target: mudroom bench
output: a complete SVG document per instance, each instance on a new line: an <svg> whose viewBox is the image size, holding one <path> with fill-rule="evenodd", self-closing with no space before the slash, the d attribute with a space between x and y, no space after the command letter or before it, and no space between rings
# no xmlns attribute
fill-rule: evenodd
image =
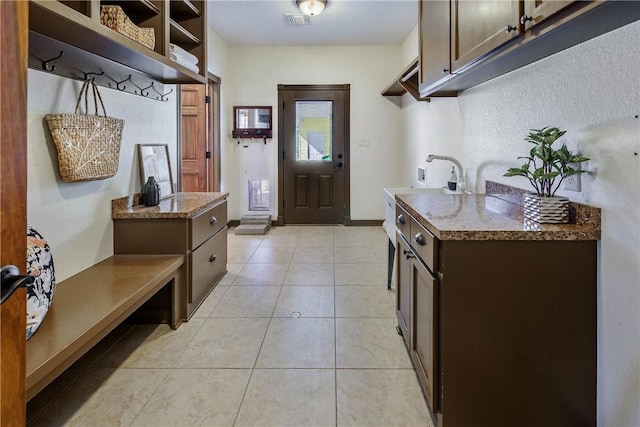
<svg viewBox="0 0 640 427"><path fill-rule="evenodd" d="M116 327L131 315L136 316L136 321L170 324L173 329L177 328L183 317L177 305L182 298L179 294L184 287L185 275L185 255L114 255L57 284L52 305L40 327L27 343L27 363L26 376L27 400L31 399Z"/></svg>

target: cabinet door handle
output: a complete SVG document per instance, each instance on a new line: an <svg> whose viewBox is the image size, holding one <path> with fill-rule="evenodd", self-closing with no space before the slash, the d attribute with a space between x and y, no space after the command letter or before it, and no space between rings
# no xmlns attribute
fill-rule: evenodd
<svg viewBox="0 0 640 427"><path fill-rule="evenodd" d="M399 224L405 224L405 219L403 214L399 214L397 217L396 222Z"/></svg>
<svg viewBox="0 0 640 427"><path fill-rule="evenodd" d="M449 73L449 69L445 68L442 70L443 75L444 74L445 74Z"/></svg>
<svg viewBox="0 0 640 427"><path fill-rule="evenodd" d="M508 25L506 28L506 33L511 33L513 31L517 31L518 28L516 26Z"/></svg>
<svg viewBox="0 0 640 427"><path fill-rule="evenodd" d="M210 224L215 224L217 222L217 218L214 216L213 215L210 219Z"/></svg>
<svg viewBox="0 0 640 427"><path fill-rule="evenodd" d="M423 235L421 234L423 233L417 233L414 237L415 244L416 243L420 245L424 245L425 244L425 240Z"/></svg>
<svg viewBox="0 0 640 427"><path fill-rule="evenodd" d="M405 255L407 260L413 258L415 258L415 256L411 251L403 250L403 254Z"/></svg>
<svg viewBox="0 0 640 427"><path fill-rule="evenodd" d="M217 258L218 257L214 254L212 254L209 258L209 262L215 262Z"/></svg>
<svg viewBox="0 0 640 427"><path fill-rule="evenodd" d="M533 17L525 14L523 15L522 15L520 19L520 23L523 25L525 25L526 22L534 20L533 19Z"/></svg>

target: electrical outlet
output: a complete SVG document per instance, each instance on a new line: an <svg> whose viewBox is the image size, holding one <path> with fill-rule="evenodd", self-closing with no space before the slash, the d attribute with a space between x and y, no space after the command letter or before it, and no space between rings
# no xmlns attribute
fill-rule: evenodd
<svg viewBox="0 0 640 427"><path fill-rule="evenodd" d="M581 191L581 179L580 174L576 174L565 178L563 182L563 186L565 190L579 192Z"/></svg>
<svg viewBox="0 0 640 427"><path fill-rule="evenodd" d="M417 182L423 185L426 185L426 175L425 168L423 167L418 166L417 169Z"/></svg>

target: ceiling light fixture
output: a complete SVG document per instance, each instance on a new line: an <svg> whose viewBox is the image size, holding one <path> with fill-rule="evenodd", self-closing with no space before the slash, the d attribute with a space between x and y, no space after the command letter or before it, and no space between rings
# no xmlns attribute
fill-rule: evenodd
<svg viewBox="0 0 640 427"><path fill-rule="evenodd" d="M296 3L299 8L305 15L314 16L319 15L325 8L327 4L327 0L296 0Z"/></svg>

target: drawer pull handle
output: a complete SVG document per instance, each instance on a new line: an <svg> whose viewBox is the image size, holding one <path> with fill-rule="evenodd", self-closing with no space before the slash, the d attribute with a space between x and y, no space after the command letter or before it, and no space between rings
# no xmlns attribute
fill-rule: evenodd
<svg viewBox="0 0 640 427"><path fill-rule="evenodd" d="M399 224L405 224L405 219L403 214L401 214L397 216L396 221Z"/></svg>
<svg viewBox="0 0 640 427"><path fill-rule="evenodd" d="M209 257L209 262L215 262L217 258L218 257L214 254Z"/></svg>
<svg viewBox="0 0 640 427"><path fill-rule="evenodd" d="M423 245L425 244L425 240L423 235L421 234L423 233L417 233L414 238L415 243L420 244L418 245Z"/></svg>
<svg viewBox="0 0 640 427"><path fill-rule="evenodd" d="M217 218L214 216L213 215L210 219L210 224L215 224L217 222Z"/></svg>

